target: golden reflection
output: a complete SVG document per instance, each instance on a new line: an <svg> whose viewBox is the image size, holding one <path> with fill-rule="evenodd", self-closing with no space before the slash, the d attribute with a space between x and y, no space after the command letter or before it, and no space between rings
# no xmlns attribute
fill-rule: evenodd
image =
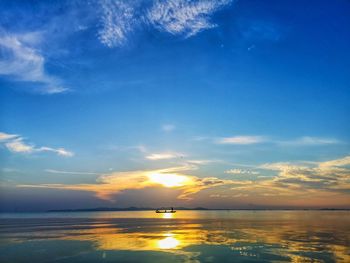
<svg viewBox="0 0 350 263"><path fill-rule="evenodd" d="M159 240L157 244L160 249L174 249L179 246L180 242L180 241L175 238L173 234L168 234L166 235L168 236L163 239Z"/></svg>
<svg viewBox="0 0 350 263"><path fill-rule="evenodd" d="M203 232L197 229L201 225L194 224L190 224L183 229L172 228L171 232L168 231L164 232L160 231L160 232L151 231L143 228L137 228L131 232L124 232L124 229L114 228L106 227L108 228L96 228L84 230L79 230L66 232L62 233L62 237L59 239L69 240L90 241L94 241L95 245L98 250L145 250L154 250L152 251L167 249L180 249L198 243L209 234L207 231ZM168 229L167 225L164 226Z"/></svg>
<svg viewBox="0 0 350 263"><path fill-rule="evenodd" d="M162 213L162 218L167 219L175 218L174 217L174 213Z"/></svg>
<svg viewBox="0 0 350 263"><path fill-rule="evenodd" d="M323 220L317 221L307 219L299 220L297 215L291 214L294 216L281 218L279 223L274 219L258 219L250 220L242 219L220 220L184 219L162 220L162 218L148 219L144 221L136 219L110 220L101 220L98 224L90 225L85 229L78 229L70 228L54 234L56 239L90 241L94 242L96 250L112 250L151 251L168 250L172 253L180 253L183 249L195 245L198 249L201 245L228 246L233 251L239 251L240 255L252 257L259 254L261 250L266 246L270 253L288 256L291 262L309 262L315 250L333 254L338 261L350 262L350 255L346 244L347 239L344 233L348 233L349 219L336 220L328 219L323 215ZM162 214L163 218L173 217L173 214ZM336 244L330 240L337 240Z"/></svg>

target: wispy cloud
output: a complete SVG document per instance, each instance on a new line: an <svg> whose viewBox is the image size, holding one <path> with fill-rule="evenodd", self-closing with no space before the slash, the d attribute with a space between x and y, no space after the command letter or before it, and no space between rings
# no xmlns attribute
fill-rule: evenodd
<svg viewBox="0 0 350 263"><path fill-rule="evenodd" d="M9 134L1 132L0 133L0 141L2 141L12 139L18 137L18 135L13 134Z"/></svg>
<svg viewBox="0 0 350 263"><path fill-rule="evenodd" d="M309 200L316 198L320 199L325 198L331 194L345 195L349 195L350 191L350 156L346 156L346 157L339 159L323 162L301 162L295 163L289 162L269 163L261 165L259 169L264 169L277 172L277 175L270 177L266 177L262 180L258 181L246 181L245 185L234 188L235 191L238 191L252 195L273 196L292 196L296 198L303 198L308 197Z"/></svg>
<svg viewBox="0 0 350 263"><path fill-rule="evenodd" d="M187 156L186 154L179 152L171 151L157 152L153 152L147 147L143 145L135 145L137 146L117 147L113 147L113 149L116 149L126 151L132 150L133 151L137 151L139 155L146 159L152 161L164 160L177 159L182 159ZM189 163L191 162L186 162Z"/></svg>
<svg viewBox="0 0 350 263"><path fill-rule="evenodd" d="M40 52L38 45L41 41L41 36L39 32L31 32L24 34L18 34L0 33L0 52L2 59L0 62L0 75L9 76L15 78L15 80L35 83L39 92L48 94L65 92L67 89L62 86L59 79L48 74L45 70L45 57Z"/></svg>
<svg viewBox="0 0 350 263"><path fill-rule="evenodd" d="M182 35L186 37L192 36L203 30L215 27L216 25L210 21L210 15L219 9L233 2L229 0L192 1L180 0L174 0L164 1L156 0L151 9L147 12L146 16L149 22L157 29L174 35Z"/></svg>
<svg viewBox="0 0 350 263"><path fill-rule="evenodd" d="M143 145L139 145L135 146L127 147L130 149L135 149L141 153L147 153L147 148Z"/></svg>
<svg viewBox="0 0 350 263"><path fill-rule="evenodd" d="M217 144L229 144L244 145L264 143L268 143L272 145L289 146L317 146L337 144L341 143L341 141L335 138L323 137L304 136L290 139L280 139L258 135L257 136L243 135L237 135L239 136L223 137L216 138L212 137L197 137L193 140L200 141L211 141Z"/></svg>
<svg viewBox="0 0 350 263"><path fill-rule="evenodd" d="M191 139L194 141L199 141L197 142L212 140L212 138L208 136L196 136Z"/></svg>
<svg viewBox="0 0 350 263"><path fill-rule="evenodd" d="M332 138L312 137L310 136L305 136L291 140L280 141L276 141L277 144L289 146L306 146L321 145L325 145L336 144L340 143L340 141L336 139Z"/></svg>
<svg viewBox="0 0 350 263"><path fill-rule="evenodd" d="M53 152L61 156L70 157L74 156L74 153L63 148L57 148L45 147L42 147L38 148L33 149L38 152Z"/></svg>
<svg viewBox="0 0 350 263"><path fill-rule="evenodd" d="M244 38L250 42L254 41L254 42L267 40L265 41L278 41L282 38L283 33L281 25L271 22L272 21L252 20L251 19L246 21L245 20L241 21L240 25L239 26L241 29L242 34Z"/></svg>
<svg viewBox="0 0 350 263"><path fill-rule="evenodd" d="M161 127L164 132L169 132L173 131L176 127L175 125L171 124L163 124L165 125L161 125L163 126Z"/></svg>
<svg viewBox="0 0 350 263"><path fill-rule="evenodd" d="M87 172L71 171L67 171L51 169L45 169L45 172L57 174L63 174L80 175L99 175L100 173L91 172Z"/></svg>
<svg viewBox="0 0 350 263"><path fill-rule="evenodd" d="M145 158L149 160L162 160L167 159L182 158L186 155L181 153L167 152L163 152L165 153L153 153L146 155L146 157Z"/></svg>
<svg viewBox="0 0 350 263"><path fill-rule="evenodd" d="M4 133L0 133L0 140L5 146L9 151L16 153L25 153L29 154L37 152L52 152L57 154L58 155L67 157L71 157L75 154L74 153L63 148L54 148L45 146L39 147L37 147L33 144L27 143L23 140L25 139L19 135L16 135Z"/></svg>
<svg viewBox="0 0 350 263"><path fill-rule="evenodd" d="M138 30L142 30L149 27L174 35L190 37L201 31L217 26L211 22L211 15L218 10L228 5L234 1L230 0L210 0L198 1L174 0L164 1L154 0L147 3L141 1L103 0L100 1L102 12L101 20L102 27L99 32L99 37L102 43L110 47L121 46L127 43L130 37Z"/></svg>
<svg viewBox="0 0 350 263"><path fill-rule="evenodd" d="M134 1L128 1L118 0L114 1L108 0L101 0L102 15L101 19L102 21L102 28L99 32L99 37L101 42L109 47L118 46L125 44L129 38L129 34L135 30L139 25L141 21L137 16L137 3Z"/></svg>
<svg viewBox="0 0 350 263"><path fill-rule="evenodd" d="M205 165L213 163L218 163L223 161L219 160L211 160L195 159L190 159L192 160L187 160L186 162L191 164L200 165Z"/></svg>
<svg viewBox="0 0 350 263"><path fill-rule="evenodd" d="M265 137L261 136L234 136L232 137L225 137L216 139L215 142L218 144L235 144L242 145L255 144L265 142L268 140Z"/></svg>
<svg viewBox="0 0 350 263"><path fill-rule="evenodd" d="M15 168L4 167L6 168L2 168L1 171L7 173L19 172L21 171Z"/></svg>
<svg viewBox="0 0 350 263"><path fill-rule="evenodd" d="M234 168L236 169L230 169L225 171L224 173L229 174L243 174L252 175L256 175L261 174L257 171L245 169L240 169Z"/></svg>

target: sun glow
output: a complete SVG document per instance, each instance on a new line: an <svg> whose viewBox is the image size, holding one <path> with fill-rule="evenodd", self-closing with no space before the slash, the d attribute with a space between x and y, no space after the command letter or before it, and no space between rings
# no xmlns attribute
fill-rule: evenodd
<svg viewBox="0 0 350 263"><path fill-rule="evenodd" d="M161 249L173 249L177 247L180 243L180 241L175 238L171 235L170 235L163 239L158 241L158 247Z"/></svg>
<svg viewBox="0 0 350 263"><path fill-rule="evenodd" d="M166 187L180 187L188 184L189 182L189 178L183 175L163 173L153 173L149 175L149 177L152 182L160 184Z"/></svg>
<svg viewBox="0 0 350 263"><path fill-rule="evenodd" d="M174 213L163 213L162 216L162 218L166 219L170 219L174 217Z"/></svg>

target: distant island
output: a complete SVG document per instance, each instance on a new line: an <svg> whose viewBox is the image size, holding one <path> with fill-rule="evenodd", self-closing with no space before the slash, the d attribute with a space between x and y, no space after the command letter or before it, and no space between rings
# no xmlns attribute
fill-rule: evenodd
<svg viewBox="0 0 350 263"><path fill-rule="evenodd" d="M99 207L97 208L92 208L72 209L61 209L49 210L46 212L90 212L109 211L153 211L157 209L158 208L142 207L131 207L123 208L103 207ZM174 207L173 206L174 210L211 210L211 209L200 207L191 208L181 207Z"/></svg>
<svg viewBox="0 0 350 263"><path fill-rule="evenodd" d="M157 209L158 208L144 207L128 207L124 208L112 207L99 207L97 208L91 208L69 209L62 209L48 210L45 212L98 212L119 211L153 211ZM253 210L251 211L258 210L329 210L337 210L335 211L342 210L346 210L346 211L350 210L350 209L342 208L244 208L211 208L197 207L193 208L181 207L173 207L175 211L176 210L198 210L203 211L203 210L207 211L224 210Z"/></svg>

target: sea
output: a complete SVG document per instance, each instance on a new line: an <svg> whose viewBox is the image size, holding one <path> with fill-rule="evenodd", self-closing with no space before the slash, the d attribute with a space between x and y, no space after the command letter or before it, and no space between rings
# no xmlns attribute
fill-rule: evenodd
<svg viewBox="0 0 350 263"><path fill-rule="evenodd" d="M153 211L87 212L5 213L0 214L0 263L33 262L147 262L153 263L160 262L170 263L175 262L346 262L350 262L350 211L281 210L277 211L263 210L225 210L211 211L178 211L172 214L158 214Z"/></svg>

